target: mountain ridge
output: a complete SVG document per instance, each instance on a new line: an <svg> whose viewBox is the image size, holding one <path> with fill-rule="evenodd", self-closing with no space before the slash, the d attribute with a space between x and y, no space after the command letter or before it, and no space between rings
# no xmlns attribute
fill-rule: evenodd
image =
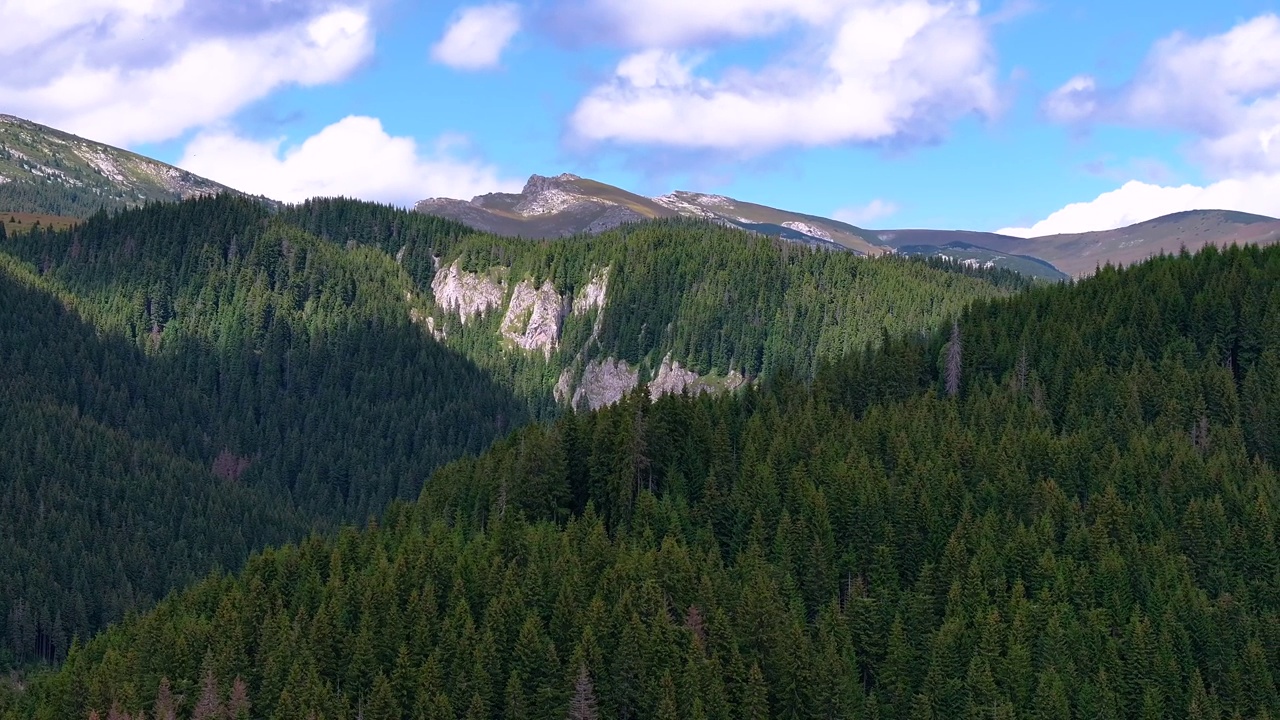
<svg viewBox="0 0 1280 720"><path fill-rule="evenodd" d="M487 193L470 199L430 198L415 203L416 211L455 220L475 229L503 236L539 239L598 234L629 223L688 216L806 245L875 256L892 253L936 258L980 268L1013 270L1040 280L1056 281L1081 277L1108 263L1126 265L1158 254L1198 249L1207 244L1269 244L1280 241L1280 219L1226 210L1188 210L1113 230L1024 238L970 230L905 229L870 230L827 217L786 210L715 194L678 190L651 198L588 178L564 173L553 176L532 175L520 193ZM100 209L115 210L155 201L173 201L236 190L176 167L18 117L0 114L0 212L83 218Z"/></svg>
<svg viewBox="0 0 1280 720"><path fill-rule="evenodd" d="M139 205L149 201L172 201L235 190L177 167L119 148L94 141L11 115L0 114L0 208L5 212L28 212L84 217L101 208L116 209Z"/></svg>
<svg viewBox="0 0 1280 720"><path fill-rule="evenodd" d="M1085 276L1106 263L1125 265L1162 253L1195 250L1206 245L1280 242L1280 219L1235 211L1210 209L1183 211L1112 230L1024 238L983 231L923 229L866 229L831 218L786 210L721 195L679 190L649 198L609 185L567 173L556 176L532 175L521 193L497 193L475 196L471 201L434 197L415 204L416 211L456 220L486 232L538 239L604 232L625 223L674 216L698 218L794 242L876 256L891 253L940 258L979 267L1011 269L1039 279L1056 280Z"/></svg>

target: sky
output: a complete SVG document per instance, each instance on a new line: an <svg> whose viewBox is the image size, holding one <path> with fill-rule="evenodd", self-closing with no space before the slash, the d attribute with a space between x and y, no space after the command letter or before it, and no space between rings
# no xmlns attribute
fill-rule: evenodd
<svg viewBox="0 0 1280 720"><path fill-rule="evenodd" d="M998 231L1024 236L1109 229L1182 210L1220 208L1280 216L1280 16L1274 4L1260 0L637 0L503 0L477 3L431 0L0 0L0 111L140 152L245 191L291 202L319 195L342 195L408 206L421 199L519 190L530 174L574 173L652 196L678 189L718 194L877 228L927 227Z"/></svg>

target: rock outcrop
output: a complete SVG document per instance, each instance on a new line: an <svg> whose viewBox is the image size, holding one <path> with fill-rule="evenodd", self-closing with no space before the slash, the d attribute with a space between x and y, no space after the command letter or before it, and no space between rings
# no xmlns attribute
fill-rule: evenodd
<svg viewBox="0 0 1280 720"><path fill-rule="evenodd" d="M688 391L694 395L709 391L713 388L696 373L682 367L678 361L672 361L671 356L667 354L654 378L649 384L650 393L652 398L656 399L668 394L679 394Z"/></svg>
<svg viewBox="0 0 1280 720"><path fill-rule="evenodd" d="M505 294L505 287L503 283L487 275L463 271L458 260L451 265L438 271L432 282L432 290L436 304L445 311L457 313L465 326L472 316L483 315L490 309L501 307Z"/></svg>
<svg viewBox="0 0 1280 720"><path fill-rule="evenodd" d="M610 268L606 267L594 273L591 281L578 293L573 302L573 315L583 315L593 308L604 309L606 300Z"/></svg>
<svg viewBox="0 0 1280 720"><path fill-rule="evenodd" d="M649 384L649 390L652 398L656 399L668 394L678 394L686 392L692 395L696 395L707 392L726 391L733 391L745 384L745 379L737 370L732 370L723 378L701 376L686 368L682 367L679 361L673 361L669 353L664 359L653 379Z"/></svg>
<svg viewBox="0 0 1280 720"><path fill-rule="evenodd" d="M409 312L409 316L412 323L416 324L423 325L435 340L442 342L447 339L447 334L443 327L438 327L435 318L422 312L415 308L411 308Z"/></svg>
<svg viewBox="0 0 1280 720"><path fill-rule="evenodd" d="M572 407L595 410L618 402L625 394L636 387L639 382L639 369L631 366L624 360L606 357L603 361L594 359L586 365L580 382L572 397Z"/></svg>
<svg viewBox="0 0 1280 720"><path fill-rule="evenodd" d="M553 394L558 403L568 403L574 408L595 410L617 402L639 384L639 368L632 366L624 360L609 357L602 360L593 360L587 363L575 389L573 368L565 368L559 377ZM745 377L735 370L722 377L714 376L702 376L682 366L668 355L648 385L650 396L655 400L665 395L687 392L694 395L704 393L734 391L746 383Z"/></svg>
<svg viewBox="0 0 1280 720"><path fill-rule="evenodd" d="M525 350L542 350L548 360L552 352L557 347L560 335L564 304L561 297L548 279L541 287L535 290L532 280L526 279L517 284L513 290L501 327L501 332L504 337Z"/></svg>

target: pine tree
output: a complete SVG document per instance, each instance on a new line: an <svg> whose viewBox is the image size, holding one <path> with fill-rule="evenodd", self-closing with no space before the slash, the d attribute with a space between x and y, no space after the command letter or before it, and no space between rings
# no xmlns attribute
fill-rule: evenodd
<svg viewBox="0 0 1280 720"><path fill-rule="evenodd" d="M530 717L528 700L525 695L524 684L519 671L513 670L510 674L504 692L504 720L526 720Z"/></svg>
<svg viewBox="0 0 1280 720"><path fill-rule="evenodd" d="M669 672L663 674L659 689L660 695L655 720L678 720L681 716L676 694L675 684Z"/></svg>
<svg viewBox="0 0 1280 720"><path fill-rule="evenodd" d="M363 715L366 720L398 720L401 716L401 710L398 705L390 681L379 671L374 680L371 693L365 707Z"/></svg>
<svg viewBox="0 0 1280 720"><path fill-rule="evenodd" d="M767 687L764 680L763 674L758 664L753 664L750 669L747 681L739 705L738 717L748 720L768 720L770 716Z"/></svg>
<svg viewBox="0 0 1280 720"><path fill-rule="evenodd" d="M251 707L246 684L238 675L233 682L226 706L226 715L229 720L248 720Z"/></svg>

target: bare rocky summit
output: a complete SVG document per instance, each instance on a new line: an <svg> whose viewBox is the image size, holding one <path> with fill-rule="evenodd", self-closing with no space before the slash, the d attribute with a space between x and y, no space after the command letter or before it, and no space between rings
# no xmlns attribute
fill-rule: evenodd
<svg viewBox="0 0 1280 720"><path fill-rule="evenodd" d="M448 198L434 198L421 201L414 208L420 212L446 217L465 223L479 230L496 234L541 239L603 232L627 223L662 217L675 217L675 213L647 198L571 174L563 174L553 177L532 175L520 193L493 193L477 196L468 201Z"/></svg>

